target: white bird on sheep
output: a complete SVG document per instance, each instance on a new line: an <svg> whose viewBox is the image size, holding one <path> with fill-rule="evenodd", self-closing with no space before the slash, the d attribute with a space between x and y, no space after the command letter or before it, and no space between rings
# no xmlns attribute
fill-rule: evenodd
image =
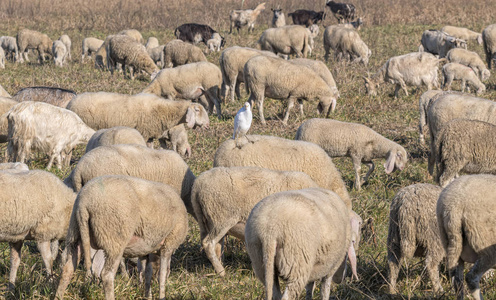
<svg viewBox="0 0 496 300"><path fill-rule="evenodd" d="M252 121L252 115L251 106L249 102L245 102L244 106L238 111L235 117L234 122L234 130L233 139L238 139L241 137L245 136L248 131L250 128Z"/></svg>

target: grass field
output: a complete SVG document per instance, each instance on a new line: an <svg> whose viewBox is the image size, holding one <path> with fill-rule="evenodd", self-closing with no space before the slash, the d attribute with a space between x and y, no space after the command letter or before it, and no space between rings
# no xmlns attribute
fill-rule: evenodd
<svg viewBox="0 0 496 300"><path fill-rule="evenodd" d="M423 0L415 1L358 0L354 2L366 25L359 33L372 52L369 67L330 60L328 65L335 78L341 95L336 110L330 117L338 120L362 123L404 146L410 155L408 165L402 172L385 175L381 160L376 161L377 168L360 193L352 189L353 171L350 159L334 159L352 195L354 209L365 220L371 218L375 234L366 225L358 254L358 267L359 281L347 282L333 287L332 295L337 299L388 299L386 244L390 200L400 188L419 182L433 183L427 171L428 147L418 143L418 98L425 89L409 88L410 96L405 96L401 91L398 99L393 98L394 85L384 84L379 88L377 97L366 97L362 77L373 73L391 56L417 51L422 31L432 28L439 29L446 24L464 26L479 32L494 21L495 0L477 1L446 0L441 3ZM30 28L45 32L54 40L64 33L72 38L72 62L63 68L56 68L52 62L40 66L33 55L30 63L20 64L7 63L5 70L0 70L0 83L11 95L26 86L56 86L74 90L78 93L104 91L134 94L139 92L149 84L149 77L141 76L135 81L95 69L93 61L80 64L81 41L85 37L93 36L100 38L126 28L135 28L141 31L145 39L154 35L163 44L171 40L175 26L191 21L210 24L227 38L227 47L236 45L253 46L271 18L270 8L280 5L286 13L301 8L320 10L323 1L297 1L293 0L269 1L254 33L248 34L244 29L240 35L229 35L228 12L232 9L241 7L241 1L195 0L185 2L177 0L130 1L60 0L6 0L0 2L0 35L15 35L20 28ZM255 278L243 244L235 239L228 239L224 261L228 275L223 278L218 277L201 249L197 224L191 217L189 234L185 242L173 256L171 275L167 284L167 299L263 299L263 285ZM56 266L54 278L46 279L41 258L33 243L27 242L23 249L23 260L19 269L15 291L8 291L9 251L7 243L0 246L0 294L9 299L53 298L60 267ZM189 137L193 153L187 163L196 175L212 167L214 153L219 144L232 136L234 115L248 97L243 92L243 99L235 103L223 102L223 118L210 117L210 130L189 131ZM446 292L442 295L433 295L421 260L414 260L401 270L398 286L400 295L392 298L399 299L455 299L443 266L442 284ZM265 104L266 127L260 124L257 113L249 133L274 135L292 139L303 120L294 109L286 127L281 124L284 102L268 99ZM84 280L84 270L78 270L66 294L69 299L104 299L101 283ZM116 295L118 299L134 299L142 297L144 291L135 277L127 280L118 275L116 279ZM495 279L483 281L481 288L488 299L496 299ZM63 179L68 175L84 151L84 147L78 147L71 169L50 170ZM323 60L322 27L321 32L316 40L312 58ZM496 76L492 75L486 85L489 91L483 96L492 100L496 97ZM45 168L47 158L39 156L28 163L31 168ZM305 103L305 118L317 117L314 103ZM469 49L478 53L485 61L482 46L470 41ZM208 55L208 60L218 64L219 52ZM330 14L323 25L335 24L336 20ZM247 0L243 8L255 7L258 2ZM158 283L153 286L153 294L158 296ZM313 297L319 298L318 289ZM452 87L459 90L459 83Z"/></svg>

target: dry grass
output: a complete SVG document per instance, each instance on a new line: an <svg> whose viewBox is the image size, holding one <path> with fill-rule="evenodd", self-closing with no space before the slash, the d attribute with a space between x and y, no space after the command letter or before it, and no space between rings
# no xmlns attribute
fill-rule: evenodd
<svg viewBox="0 0 496 300"><path fill-rule="evenodd" d="M445 24L462 25L478 31L494 21L492 10L496 1L477 1L447 0L442 3L424 0L373 1L361 0L353 2L366 24L360 34L373 53L368 67L331 61L328 65L336 79L341 94L336 111L331 117L339 120L363 123L389 138L402 144L411 155L409 165L403 172L385 176L381 160L377 161L378 168L361 192L352 191L353 172L350 159L335 159L354 200L354 209L365 219L374 218L375 237L366 229L358 254L360 281L344 283L335 287L333 294L336 299L390 299L387 290L386 240L390 200L399 188L418 182L433 182L427 171L427 147L418 144L418 98L423 90L409 89L412 95L393 99L393 85L385 84L379 88L377 97L372 98L365 95L362 76L375 72L390 56L416 51L423 29L440 28ZM89 91L106 91L124 93L137 93L147 86L149 78L141 77L134 81L94 69L93 62L81 64L79 58L81 41L84 37L93 36L101 38L125 28L136 28L141 30L145 38L156 36L163 44L173 38L173 28L186 22L208 23L227 37L227 45L253 46L271 17L269 8L280 4L286 13L298 8L321 9L322 1L306 1L304 8L300 0L268 1L267 9L261 16L255 33L248 35L244 29L241 35L228 35L228 11L241 6L241 1L193 0L187 2L177 0L123 1L67 0L5 0L0 2L0 35L15 35L20 27L33 28L45 32L54 40L64 32L72 38L74 62L60 70L51 63L40 66L36 62L22 65L9 63L0 73L0 84L12 94L25 86L46 85L72 89L79 93ZM191 229L187 240L174 255L171 274L167 287L167 299L259 299L263 297L263 285L255 278L242 243L229 239L225 255L226 278L218 278L200 248L198 225L191 219ZM40 257L32 243L26 243L17 280L18 284L14 292L7 292L9 264L9 250L6 244L0 245L0 294L9 299L51 298L55 289L54 282L45 279ZM246 94L239 102L223 104L224 117L221 121L211 116L211 129L204 131L190 131L189 136L193 151L192 157L187 161L194 173L198 174L212 167L214 153L219 144L232 136L233 116L246 99ZM401 273L397 299L454 298L447 278L443 274L444 295L433 296L421 260L411 262ZM256 117L250 133L276 135L292 139L303 118L292 112L288 127L281 124L283 102L268 99L265 106L265 115L269 119L266 126L261 126ZM70 299L103 299L102 284L84 281L84 271L78 270L67 292ZM143 296L143 290L134 277L128 281L118 275L116 281L117 298L134 299ZM482 288L488 299L496 298L494 279L483 283ZM494 99L496 82L494 74L488 82L488 92L485 97ZM322 33L316 41L315 58L323 60ZM30 162L30 168L44 168L48 159L39 157ZM306 118L315 117L315 105L305 103ZM469 48L483 55L482 47L470 42ZM51 170L62 178L69 174L70 170ZM243 4L245 8L254 7L259 2L248 0ZM209 61L218 63L218 52L208 56ZM330 14L324 22L327 26L336 22ZM75 156L75 164L84 150L80 147ZM158 286L154 284L154 294L158 295ZM57 266L54 271L59 274L61 269Z"/></svg>

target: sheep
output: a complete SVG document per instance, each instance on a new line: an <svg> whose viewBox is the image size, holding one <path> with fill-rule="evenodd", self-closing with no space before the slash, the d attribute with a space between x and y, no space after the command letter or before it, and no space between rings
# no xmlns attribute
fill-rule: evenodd
<svg viewBox="0 0 496 300"><path fill-rule="evenodd" d="M310 57L314 48L314 39L318 36L319 30L319 26L315 24L314 24L307 28L310 34L309 37L309 49L308 54Z"/></svg>
<svg viewBox="0 0 496 300"><path fill-rule="evenodd" d="M21 250L24 240L35 240L42 257L48 276L52 275L52 264L58 253L58 240L64 239L69 227L69 221L76 194L69 188L55 175L45 171L39 170L15 172L5 170L0 172L0 181L2 209L0 211L0 241L9 242L10 248L10 266L9 285L12 289L15 284L17 271L21 261Z"/></svg>
<svg viewBox="0 0 496 300"><path fill-rule="evenodd" d="M213 34L217 32L214 29L207 25L194 23L189 23L187 24L183 24L177 27L174 32L175 37L185 42L196 44L202 42L206 45L208 40L212 38Z"/></svg>
<svg viewBox="0 0 496 300"><path fill-rule="evenodd" d="M221 119L221 110L219 96L219 92L222 81L222 74L219 67L209 62L198 62L172 68L161 70L148 86L143 91L143 93L149 93L164 97L168 99L174 99L178 97L190 100L196 99L204 94L208 101L208 109L212 114L214 105L216 109L218 118Z"/></svg>
<svg viewBox="0 0 496 300"><path fill-rule="evenodd" d="M58 40L53 43L52 48L52 52L55 65L59 67L62 67L65 60L65 56L67 55L67 49L63 42L59 40Z"/></svg>
<svg viewBox="0 0 496 300"><path fill-rule="evenodd" d="M270 136L252 135L247 135L242 139L246 139L245 144L241 145L237 145L235 140L230 139L222 143L218 148L215 154L214 161L214 167L253 166L257 166L280 171L300 171L305 173L311 177L319 186L336 192L351 210L351 201L342 178L331 159L324 150L315 144L307 142L290 140L282 138Z"/></svg>
<svg viewBox="0 0 496 300"><path fill-rule="evenodd" d="M480 94L486 92L486 87L479 79L475 73L472 68L466 66L458 63L449 63L444 65L442 69L443 77L443 88L447 86L447 90L450 90L451 85L453 80L461 80L461 91L464 92L467 83L476 89L476 94ZM469 87L466 88L470 91Z"/></svg>
<svg viewBox="0 0 496 300"><path fill-rule="evenodd" d="M337 26L335 29L324 32L324 38L325 58L328 62L329 54L329 50L333 49L337 58L341 59L343 56L350 61L362 63L367 67L371 52L367 46L360 37L356 30L354 28L350 28L343 26Z"/></svg>
<svg viewBox="0 0 496 300"><path fill-rule="evenodd" d="M23 29L18 32L16 39L19 52L19 62L24 63L23 54L25 59L29 62L28 53L28 49L37 49L39 58L38 59L40 63L45 61L45 54L51 55L51 48L53 43L51 39L45 34L40 33L40 32L27 29Z"/></svg>
<svg viewBox="0 0 496 300"><path fill-rule="evenodd" d="M107 67L110 69L112 76L117 63L121 63L124 74L125 76L125 67L129 66L130 76L133 81L134 79L134 70L140 70L144 71L150 75L152 79L152 81L159 69L155 64L146 51L143 45L135 41L134 39L127 36L115 36L109 40L107 47Z"/></svg>
<svg viewBox="0 0 496 300"><path fill-rule="evenodd" d="M234 26L237 30L238 35L241 27L248 26L248 32L253 32L255 23L257 18L262 11L265 10L265 2L258 5L255 9L237 10L232 10L229 15L230 23L230 29L229 34L233 33L232 32Z"/></svg>
<svg viewBox="0 0 496 300"><path fill-rule="evenodd" d="M275 99L288 99L288 104L284 118L282 121L285 126L289 118L289 113L293 106L295 101L301 99L309 101L319 98L318 110L320 114L324 113L324 116L328 116L330 112L334 110L336 103L335 93L319 75L309 68L305 66L297 65L281 59L264 56L256 56L248 60L244 68L245 84L250 93L249 101L252 107L255 100L259 108L259 114L261 123L265 125L266 123L263 112L263 102L265 96Z"/></svg>
<svg viewBox="0 0 496 300"><path fill-rule="evenodd" d="M42 102L25 101L15 105L11 108L7 114L9 140L7 148L8 155L12 161L17 161L24 162L29 155L32 148L48 154L50 158L47 166L47 170L51 168L55 159L58 167L56 168L61 169L63 165L68 166L73 148L80 143L86 143L95 132L95 131L86 125L74 112Z"/></svg>
<svg viewBox="0 0 496 300"><path fill-rule="evenodd" d="M433 54L422 52L414 52L403 55L392 57L370 78L364 77L366 91L368 95L376 96L377 94L376 88L380 83L387 82L396 83L396 88L394 94L397 99L400 88L402 88L405 92L406 96L408 96L407 85L419 87L423 84L426 85L428 90L430 90L434 87L439 89L438 74L438 65L440 61L444 61L446 59L437 59Z"/></svg>
<svg viewBox="0 0 496 300"><path fill-rule="evenodd" d="M225 276L225 271L220 260L221 254L220 242L224 235L229 234L243 240L245 239L244 233L245 223L253 207L263 198L277 192L291 190L314 187L319 187L309 176L301 172L279 171L271 170L259 167L217 167L202 173L196 180L192 189L191 201L200 229L201 243L206 254L218 275Z"/></svg>
<svg viewBox="0 0 496 300"><path fill-rule="evenodd" d="M10 98L6 97L1 97L0 95L0 143L4 143L8 142L8 122L6 113L15 105L19 103L18 102Z"/></svg>
<svg viewBox="0 0 496 300"><path fill-rule="evenodd" d="M119 145L101 146L96 148L85 154L80 160L70 175L65 181L67 185L72 187L75 192L79 192L83 186L96 177L106 175L122 175L138 177L144 179L164 183L170 185L185 203L188 213L194 216L194 212L191 203L191 190L196 177L189 168L179 154L169 150L155 150L141 145L127 144L117 144Z"/></svg>
<svg viewBox="0 0 496 300"><path fill-rule="evenodd" d="M306 27L308 27L315 24L317 25L322 22L325 17L325 15L324 11L317 12L312 10L306 10L300 9L288 14L288 17L291 17L293 21L293 24L298 25L303 25Z"/></svg>
<svg viewBox="0 0 496 300"><path fill-rule="evenodd" d="M273 16L271 24L271 27L276 28L282 27L286 25L285 16L281 8L273 9L272 7L271 11L273 12Z"/></svg>
<svg viewBox="0 0 496 300"><path fill-rule="evenodd" d="M261 50L271 51L277 54L286 55L294 54L298 57L308 57L310 33L305 27L298 25L288 25L280 28L270 28L264 31L257 43Z"/></svg>
<svg viewBox="0 0 496 300"><path fill-rule="evenodd" d="M421 183L408 186L401 189L397 192L391 203L389 217L389 228L387 240L387 256L389 268L389 290L390 294L396 293L396 283L400 269L401 263L416 256L425 257L425 265L435 293L443 292L439 277L439 266L442 260L445 256L443 245L441 243L439 229L436 216L436 204L443 188L429 184Z"/></svg>
<svg viewBox="0 0 496 300"><path fill-rule="evenodd" d="M28 87L20 90L11 98L17 102L30 101L38 101L43 102L57 106L65 109L69 102L76 97L76 93L74 91L60 88L52 87Z"/></svg>
<svg viewBox="0 0 496 300"><path fill-rule="evenodd" d="M67 50L67 54L64 58L64 63L66 60L67 59L72 60L71 51L71 44L72 44L71 40L69 36L64 34L59 39L59 41L63 42Z"/></svg>
<svg viewBox="0 0 496 300"><path fill-rule="evenodd" d="M354 5L350 3L349 4L345 3L339 3L331 0L326 2L326 6L328 6L331 11L338 21L338 23L349 22L350 22L355 19L356 11L356 9Z"/></svg>
<svg viewBox="0 0 496 300"><path fill-rule="evenodd" d="M134 29L125 29L127 30L123 30L116 34L119 35L125 35L132 38L136 41L141 44L144 44L144 40L141 34L138 30Z"/></svg>
<svg viewBox="0 0 496 300"><path fill-rule="evenodd" d="M496 61L496 24L491 24L484 29L482 33L483 42L484 50L486 57L486 62L490 71L491 67L491 63L492 61Z"/></svg>
<svg viewBox="0 0 496 300"><path fill-rule="evenodd" d="M152 253L159 255L160 261L159 298L165 300L165 285L170 269L171 258L173 253L185 239L188 231L188 221L185 207L172 187L167 185L127 176L103 176L91 180L80 192L76 200L70 222L70 226L67 235L66 259L63 263L63 269L55 297L61 300L79 261L80 248L83 253L87 275L90 275L92 263L90 249L96 247L104 251L106 260L101 275L106 299L114 299L114 278L122 257L147 257L147 270L151 276L151 268ZM151 277L146 275L145 290L145 298L151 298Z"/></svg>
<svg viewBox="0 0 496 300"><path fill-rule="evenodd" d="M9 56L12 61L17 61L18 59L18 51L17 42L15 37L7 36L4 36L0 37L0 45L3 49L6 54L7 58L9 58Z"/></svg>
<svg viewBox="0 0 496 300"><path fill-rule="evenodd" d="M148 53L150 57L157 66L163 67L162 59L165 46L166 45L162 45L154 48L148 49L147 48L147 53Z"/></svg>
<svg viewBox="0 0 496 300"><path fill-rule="evenodd" d="M189 144L187 132L183 124L175 126L165 132L159 140L161 147L165 149L166 145L165 140L170 141L173 150L179 154L184 157L185 156L189 158L191 155L191 145Z"/></svg>
<svg viewBox="0 0 496 300"><path fill-rule="evenodd" d="M4 97L9 98L12 96L0 85L0 97Z"/></svg>
<svg viewBox="0 0 496 300"><path fill-rule="evenodd" d="M111 128L105 129L101 129L95 132L90 138L86 147L85 153L86 153L97 147L102 146L106 146L118 144L135 144L139 145L146 146L146 142L141 134L135 129L123 126L117 126Z"/></svg>
<svg viewBox="0 0 496 300"><path fill-rule="evenodd" d="M145 45L145 47L147 50L155 48L159 46L160 45L158 39L154 37L149 37Z"/></svg>
<svg viewBox="0 0 496 300"><path fill-rule="evenodd" d="M494 246L496 242L493 228L495 228L496 194L496 177L492 175L480 175L461 176L443 190L437 203L436 211L442 243L447 255L447 267L458 300L464 299L463 277L464 271L464 263L475 263L465 277L470 293L474 299L482 299L479 282L483 274L495 265Z"/></svg>
<svg viewBox="0 0 496 300"><path fill-rule="evenodd" d="M467 41L471 40L475 40L479 43L477 44L482 44L483 40L482 39L482 34L477 32L472 31L466 28L461 27L449 26L444 26L440 31L444 32L453 37Z"/></svg>
<svg viewBox="0 0 496 300"><path fill-rule="evenodd" d="M433 100L435 101L437 95L443 93L445 93L441 90L429 90L425 92L419 97L419 143L424 144L425 144L425 140L424 136L425 132L425 129L427 125L427 118L428 110Z"/></svg>
<svg viewBox="0 0 496 300"><path fill-rule="evenodd" d="M271 57L277 57L275 54L269 51L265 51L244 47L235 46L226 49L222 52L219 61L223 79L221 91L221 95L226 99L229 91L230 93L231 102L234 102L235 94L239 100L241 98L239 86L241 82L244 82L244 66L249 59L258 55L263 55Z"/></svg>
<svg viewBox="0 0 496 300"><path fill-rule="evenodd" d="M215 52L213 51L219 52L222 47L224 46L225 42L224 38L217 33L217 32L212 35L212 37L207 42L207 49L211 52Z"/></svg>
<svg viewBox="0 0 496 300"><path fill-rule="evenodd" d="M79 95L68 104L67 108L79 115L84 122L93 129L97 130L119 126L125 126L137 129L146 141L155 138L160 138L165 131L173 127L182 123L186 123L189 128L199 126L208 128L209 124L208 116L205 110L201 105L187 101L167 101L154 95L138 94L133 96L113 93L97 92L99 93L84 93Z"/></svg>
<svg viewBox="0 0 496 300"><path fill-rule="evenodd" d="M23 163L17 162L13 163L0 163L0 170L5 171L5 170L22 172L25 171L29 171L29 169L27 165Z"/></svg>
<svg viewBox="0 0 496 300"><path fill-rule="evenodd" d="M450 62L454 62L462 64L467 66L473 69L482 81L488 80L490 76L490 71L487 69L482 60L476 52L474 52L459 48L454 48L448 52L446 57Z"/></svg>
<svg viewBox="0 0 496 300"><path fill-rule="evenodd" d="M436 30L427 30L423 32L421 40L421 44L419 47L419 52L423 52L425 51L434 54L439 55L439 58L444 58L448 52L450 50L454 48L467 48L466 41L450 36L442 31Z"/></svg>
<svg viewBox="0 0 496 300"><path fill-rule="evenodd" d="M310 188L294 191L286 191L273 194L260 201L252 210L246 222L245 232L246 240L246 248L252 262L252 266L256 276L265 286L265 299L281 299L281 293L279 285L279 276L287 281L282 299L297 299L301 290L306 286L307 298L311 300L315 281L322 278L321 294L323 299L329 299L331 282L341 282L345 274L346 258L350 260L353 276L357 279L355 248L359 242L360 217L346 207L337 194L331 191L318 188Z"/></svg>
<svg viewBox="0 0 496 300"><path fill-rule="evenodd" d="M363 183L367 182L368 178L374 170L375 166L372 160L376 158L383 158L387 159L384 165L386 175L396 170L403 170L407 163L408 159L406 150L400 145L384 137L368 127L361 124L351 123L327 119L311 119L306 121L298 128L295 139L315 143L324 149L330 157L351 157L355 172L355 189L360 190ZM361 163L365 163L369 169L362 182L360 175L361 167Z"/></svg>
<svg viewBox="0 0 496 300"><path fill-rule="evenodd" d="M84 38L82 42L82 53L81 62L83 62L85 58L85 56L91 56L91 54L96 53L101 47L104 42L105 41L96 38L90 37L86 38Z"/></svg>
<svg viewBox="0 0 496 300"><path fill-rule="evenodd" d="M5 53L2 47L0 47L0 68L5 69Z"/></svg>
<svg viewBox="0 0 496 300"><path fill-rule="evenodd" d="M166 44L163 50L163 57L161 57L162 66L165 68L169 68L187 64L196 62L207 61L205 56L201 49L195 46L177 39L171 41Z"/></svg>

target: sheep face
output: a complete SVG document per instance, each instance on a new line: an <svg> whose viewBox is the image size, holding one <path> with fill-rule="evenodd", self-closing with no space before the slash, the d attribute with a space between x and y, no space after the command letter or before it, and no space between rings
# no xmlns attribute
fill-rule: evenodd
<svg viewBox="0 0 496 300"><path fill-rule="evenodd" d="M485 81L489 79L491 74L490 75L490 71L487 69L486 69L482 71L482 73L481 77L482 81Z"/></svg>
<svg viewBox="0 0 496 300"><path fill-rule="evenodd" d="M193 103L188 107L186 117L187 126L190 128L195 128L198 126L208 129L209 127L209 120L208 115L204 107L197 103Z"/></svg>
<svg viewBox="0 0 496 300"><path fill-rule="evenodd" d="M336 98L334 97L326 97L321 99L317 107L318 113L320 114L324 113L326 118L327 117L328 117L330 113L330 112L334 111L336 104Z"/></svg>
<svg viewBox="0 0 496 300"><path fill-rule="evenodd" d="M408 159L406 151L402 148L394 148L396 149L392 149L389 153L388 158L384 165L386 174L390 174L392 172L396 170L403 170L406 164Z"/></svg>
<svg viewBox="0 0 496 300"><path fill-rule="evenodd" d="M363 77L365 85L366 93L371 96L377 96L377 92L376 90L377 84L376 84L369 79L370 78Z"/></svg>

